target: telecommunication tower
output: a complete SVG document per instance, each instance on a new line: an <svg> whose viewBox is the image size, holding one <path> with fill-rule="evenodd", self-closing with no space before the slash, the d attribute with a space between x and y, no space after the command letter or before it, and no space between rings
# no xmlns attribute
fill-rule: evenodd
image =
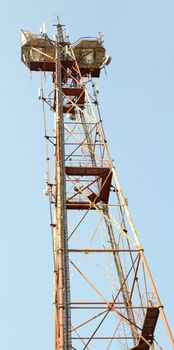
<svg viewBox="0 0 174 350"><path fill-rule="evenodd" d="M22 31L22 61L30 70L39 72L41 76L41 87L39 91L39 98L42 102L44 124L47 168L46 173L46 188L44 192L49 197L53 251L54 273L54 350L88 350L99 348L103 350L121 349L130 350L146 350L163 349L162 345L155 335L159 314L164 324L163 331L169 341L171 349L174 349L174 344L171 332L159 297L131 216L128 207L128 202L120 186L116 170L110 156L99 109L98 94L95 78L99 78L101 69L110 62L110 57L106 53L103 43L103 36L100 32L98 38L82 38L72 45L62 25L57 23L54 41L44 31L39 35L32 34L28 31ZM49 77L53 85L49 92L43 74ZM54 117L48 119L48 114Z"/></svg>

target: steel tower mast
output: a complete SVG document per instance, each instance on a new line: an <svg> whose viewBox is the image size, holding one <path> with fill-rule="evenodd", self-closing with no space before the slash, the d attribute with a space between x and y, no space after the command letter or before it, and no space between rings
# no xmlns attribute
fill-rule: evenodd
<svg viewBox="0 0 174 350"><path fill-rule="evenodd" d="M164 326L163 332L170 344L170 348L174 349L173 338L159 297L132 219L128 207L128 202L124 195L120 186L116 170L110 157L99 108L98 95L95 79L99 77L101 69L110 62L110 57L106 55L101 32L98 38L82 38L73 45L69 42L69 38L65 35L63 25L57 24L56 40L51 40L45 32L40 35L36 35L26 31L22 31L22 60L31 71L39 71L41 76L41 87L38 98L42 100L46 150L46 160L47 164L45 193L49 199L52 235L54 268L54 350L86 350L93 349L97 346L104 350L115 349L135 350L164 349L162 342L157 339L155 334L158 318L160 313ZM49 84L44 85L43 72L52 79L54 87L48 94L44 92ZM54 116L54 120L46 118L49 113Z"/></svg>
<svg viewBox="0 0 174 350"><path fill-rule="evenodd" d="M70 300L69 297L70 290L69 289L69 278L67 254L67 227L66 204L66 193L65 170L64 139L63 110L62 85L61 78L61 49L60 49L63 38L62 28L61 25L57 25L57 30L55 50L56 55L55 60L55 96L54 119L54 141L55 139L54 170L55 174L54 179L55 188L54 193L54 212L55 216L54 241L54 259L55 263L54 272L54 349L70 349L70 316L68 304Z"/></svg>

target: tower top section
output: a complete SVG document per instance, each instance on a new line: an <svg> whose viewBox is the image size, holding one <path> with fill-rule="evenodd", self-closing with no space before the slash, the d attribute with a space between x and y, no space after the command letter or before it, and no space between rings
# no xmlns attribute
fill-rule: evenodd
<svg viewBox="0 0 174 350"><path fill-rule="evenodd" d="M61 46L61 64L65 67L69 68L76 61L78 64L80 71L83 76L90 74L94 77L99 77L101 68L110 63L110 56L106 55L106 51L103 45L103 40L96 38L83 38L78 41L74 44L71 44L67 38L64 39L62 35L61 39L56 36L55 40L50 39L46 33L38 35L36 34L32 34L28 31L22 29L21 59L24 64L32 71L55 71L56 51L57 44Z"/></svg>

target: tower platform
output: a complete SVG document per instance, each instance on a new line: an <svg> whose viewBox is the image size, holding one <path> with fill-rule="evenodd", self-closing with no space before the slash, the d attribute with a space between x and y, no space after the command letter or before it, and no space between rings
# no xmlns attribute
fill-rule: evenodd
<svg viewBox="0 0 174 350"><path fill-rule="evenodd" d="M71 176L78 176L81 178L85 177L83 176L90 177L94 177L94 181L91 180L88 185L78 190L78 188L74 195L68 198L66 203L67 209L74 209L78 210L97 209L91 204L93 203L95 204L101 201L107 205L108 201L110 189L112 177L112 172L110 168L98 167L65 167L65 169L66 175ZM101 180L100 183L100 187L98 193L94 193L94 191L90 188L91 184L95 181L95 177L99 179L97 181ZM85 194L87 189L88 193L86 196L86 200L81 200L83 201L78 200L77 196L85 192Z"/></svg>
<svg viewBox="0 0 174 350"><path fill-rule="evenodd" d="M145 317L143 326L142 331L142 336L149 342L149 346L147 343L146 344L142 338L141 338L138 345L130 350L148 350L153 341L153 337L157 321L159 314L159 308L155 307L148 307L147 310Z"/></svg>

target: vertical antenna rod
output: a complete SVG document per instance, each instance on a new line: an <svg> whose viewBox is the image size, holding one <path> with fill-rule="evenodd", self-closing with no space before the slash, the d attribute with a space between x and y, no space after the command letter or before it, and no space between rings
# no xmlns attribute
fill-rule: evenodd
<svg viewBox="0 0 174 350"><path fill-rule="evenodd" d="M55 102L54 125L54 134L56 142L55 147L54 163L55 179L55 209L54 248L54 259L55 263L54 274L54 350L63 349L68 349L69 339L69 321L70 317L67 305L69 301L69 280L68 267L66 242L67 230L66 203L66 188L65 175L64 152L64 138L63 115L62 87L61 78L61 59L60 61L61 48L60 44L63 40L62 27L59 23L57 26L56 45L56 55L55 78Z"/></svg>

